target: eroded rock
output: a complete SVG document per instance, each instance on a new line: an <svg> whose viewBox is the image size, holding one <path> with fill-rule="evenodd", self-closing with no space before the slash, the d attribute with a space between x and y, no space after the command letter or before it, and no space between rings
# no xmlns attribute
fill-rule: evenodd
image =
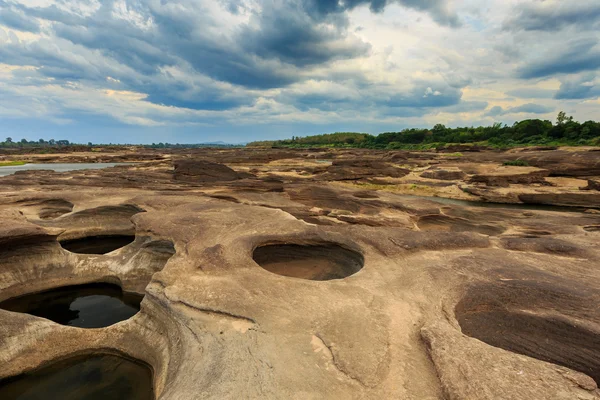
<svg viewBox="0 0 600 400"><path fill-rule="evenodd" d="M109 327L79 330L25 313L0 310L0 380L36 370L48 364L77 355L107 352L145 363L153 370L153 390L157 399L233 398L384 399L600 399L596 383L600 292L599 214L531 207L524 209L474 207L471 203L449 204L396 192L404 185L422 185L419 175L427 167L485 175L508 157L526 156L522 153L482 151L455 157L434 153L353 150L199 149L174 151L173 155L233 165L238 179L228 171L214 181L182 181L175 179L169 163L163 161L110 170L3 177L0 189L0 301L60 287L105 282L144 296L138 313ZM509 183L509 187L474 185L483 195L520 202L520 194L576 193L593 197L595 191L582 191L569 180L555 181L556 187ZM135 240L108 254L80 254L64 250L58 241L124 234ZM410 176L382 159L412 166ZM342 177L362 177L353 183Z"/></svg>
<svg viewBox="0 0 600 400"><path fill-rule="evenodd" d="M187 181L208 182L231 181L241 179L240 175L232 169L224 165L204 160L178 160L174 162L174 178L177 180Z"/></svg>
<svg viewBox="0 0 600 400"><path fill-rule="evenodd" d="M581 189L583 190L593 190L600 191L600 180L596 179L588 179L588 185L585 187Z"/></svg>
<svg viewBox="0 0 600 400"><path fill-rule="evenodd" d="M356 180L374 177L383 177L400 178L407 175L410 171L406 169L395 167L391 165L380 161L360 159L358 160L334 160L331 166L327 170L326 174L321 174L318 178L325 180Z"/></svg>
<svg viewBox="0 0 600 400"><path fill-rule="evenodd" d="M530 184L537 183L542 184L546 183L545 178L550 175L550 171L537 168L529 167L498 167L497 169L486 174L480 174L472 176L469 180L470 183L483 183L488 186L494 186L507 187L511 184Z"/></svg>
<svg viewBox="0 0 600 400"><path fill-rule="evenodd" d="M432 179L445 180L460 180L465 178L466 174L458 168L454 168L450 169L450 168L445 169L437 168L431 168L423 172L420 176L424 178Z"/></svg>

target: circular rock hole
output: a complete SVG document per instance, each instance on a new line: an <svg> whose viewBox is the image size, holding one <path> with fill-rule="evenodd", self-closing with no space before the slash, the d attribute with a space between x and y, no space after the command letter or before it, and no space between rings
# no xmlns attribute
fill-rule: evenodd
<svg viewBox="0 0 600 400"><path fill-rule="evenodd" d="M93 236L70 240L60 241L61 246L70 252L82 254L106 254L121 248L133 242L135 239L135 235L106 235L102 236Z"/></svg>
<svg viewBox="0 0 600 400"><path fill-rule="evenodd" d="M79 399L94 400L119 399L138 400L151 400L155 398L153 387L152 369L144 363L119 356L103 354L96 354L73 357L52 363L39 369L16 376L0 380L0 398L8 400L42 399L81 400Z"/></svg>
<svg viewBox="0 0 600 400"><path fill-rule="evenodd" d="M347 249L336 244L307 245L285 244L275 244L257 247L253 254L254 261L260 266L270 272L285 276L320 281L346 278L361 270L364 264L364 258L360 253Z"/></svg>
<svg viewBox="0 0 600 400"><path fill-rule="evenodd" d="M515 307L505 304L508 296L514 301L518 294L501 293L497 289L486 286L470 292L455 308L455 314L464 334L482 341L492 346L566 367L583 373L593 378L596 382L600 382L600 335L564 317L544 315L538 311L523 311L524 304Z"/></svg>
<svg viewBox="0 0 600 400"><path fill-rule="evenodd" d="M82 285L62 287L9 299L0 303L0 308L10 311L24 313L48 319L63 325L85 328L97 328L106 327L127 319L139 312L143 296L133 293L123 292L119 286L106 283L93 283Z"/></svg>

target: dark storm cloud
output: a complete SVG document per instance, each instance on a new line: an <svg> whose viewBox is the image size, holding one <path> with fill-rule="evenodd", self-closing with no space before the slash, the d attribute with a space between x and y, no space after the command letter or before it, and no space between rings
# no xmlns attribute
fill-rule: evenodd
<svg viewBox="0 0 600 400"><path fill-rule="evenodd" d="M301 111L317 110L324 111L352 111L357 109L358 103L361 111L375 113L383 116L414 117L424 115L439 107L441 111L456 112L462 112L480 110L487 108L487 102L474 101L470 102L461 101L462 91L445 83L417 81L411 89L401 90L393 86L361 85L356 85L353 90L340 92L333 87L313 93L284 93L277 97L277 100L283 103L292 105Z"/></svg>
<svg viewBox="0 0 600 400"><path fill-rule="evenodd" d="M454 27L460 26L460 22L456 14L452 12L448 9L446 0L347 0L343 1L335 0L304 0L305 6L313 15L326 15L344 12L366 4L372 12L380 12L384 10L387 5L395 3L420 11L428 13L438 24Z"/></svg>
<svg viewBox="0 0 600 400"><path fill-rule="evenodd" d="M355 101L348 98L333 98L329 96L313 94L311 95L305 95L295 98L292 103L299 111L308 111L312 109L315 109L323 111L341 111L353 108Z"/></svg>
<svg viewBox="0 0 600 400"><path fill-rule="evenodd" d="M3 62L15 65L25 65L38 67L41 74L49 77L72 81L80 80L105 81L108 76L126 75L128 69L114 62L109 64L104 58L90 50L75 45L65 40L52 41L48 39L42 39L38 41L11 43L0 46L0 58Z"/></svg>
<svg viewBox="0 0 600 400"><path fill-rule="evenodd" d="M494 117L502 115L504 111L502 107L500 106L495 106L493 107L484 115Z"/></svg>
<svg viewBox="0 0 600 400"><path fill-rule="evenodd" d="M542 99L546 99L553 98L555 92L554 90L537 88L519 88L510 90L505 93L509 95L520 98L526 98L535 99L533 98Z"/></svg>
<svg viewBox="0 0 600 400"><path fill-rule="evenodd" d="M542 57L527 64L518 70L518 76L524 79L541 78L558 74L569 74L600 69L600 49L598 45L598 39L590 38L571 42L566 45L567 49L564 51L554 49Z"/></svg>
<svg viewBox="0 0 600 400"><path fill-rule="evenodd" d="M600 2L596 1L565 1L561 4L552 3L552 6L548 6L541 2L537 4L524 4L520 5L515 8L515 16L505 23L505 28L512 30L545 31L553 32L567 26L576 25L578 29L600 27Z"/></svg>
<svg viewBox="0 0 600 400"><path fill-rule="evenodd" d="M10 5L12 7L31 17L42 19L53 22L59 22L67 24L81 24L85 22L85 19L79 16L60 9L55 5L51 5L47 7L28 7L22 4L15 3ZM0 1L0 7L9 6L8 3Z"/></svg>
<svg viewBox="0 0 600 400"><path fill-rule="evenodd" d="M505 111L505 114L528 113L535 114L545 114L553 111L555 108L542 105L532 103L528 103L523 105L515 107L510 108Z"/></svg>
<svg viewBox="0 0 600 400"><path fill-rule="evenodd" d="M391 117L401 117L405 118L412 117L421 117L432 112L432 108L428 107L387 107L378 105L377 110L381 115ZM455 113L479 111L484 109L488 106L488 102L458 100L456 104L438 108L436 111L447 113ZM380 107L382 107L381 112L379 112Z"/></svg>
<svg viewBox="0 0 600 400"><path fill-rule="evenodd" d="M183 81L173 76L168 72L164 72L151 81L145 81L138 85L141 91L149 96L145 99L153 103L177 107L201 110L221 111L246 105L251 105L255 100L253 96L245 91L235 90L231 87L225 88L212 84L201 81L191 81L187 80Z"/></svg>
<svg viewBox="0 0 600 400"><path fill-rule="evenodd" d="M423 108L406 107L402 108L392 107L378 106L376 110L378 116L392 118L409 118L422 117L427 114L430 110Z"/></svg>
<svg viewBox="0 0 600 400"><path fill-rule="evenodd" d="M488 105L488 102L482 101L462 101L457 104L444 108L442 111L452 113L471 112L480 111L486 109Z"/></svg>
<svg viewBox="0 0 600 400"><path fill-rule="evenodd" d="M593 74L586 74L562 81L561 85L558 91L555 93L554 98L559 100L570 99L586 99L600 97L600 87L594 83L598 76L599 75Z"/></svg>
<svg viewBox="0 0 600 400"><path fill-rule="evenodd" d="M459 88L452 87L446 84L420 82L412 89L406 93L396 93L388 97L384 97L378 101L379 104L391 107L412 107L427 108L446 107L458 104L462 96L462 92Z"/></svg>
<svg viewBox="0 0 600 400"><path fill-rule="evenodd" d="M51 22L49 32L52 38L29 42L8 43L0 48L0 57L5 63L38 67L37 74L40 80L46 77L55 79L57 84L81 81L96 87L114 86L114 90L128 90L146 94L149 101L170 106L207 110L220 110L253 104L257 96L249 91L234 91L232 87L261 90L284 87L307 79L312 68L325 67L336 60L349 60L369 55L372 47L349 30L348 11L360 6L367 6L374 12L381 12L388 4L395 3L427 13L440 24L453 27L459 25L458 17L448 9L445 0L334 0L260 0L258 9L246 8L243 2L220 0L234 15L247 15L250 19L223 33L223 21L216 20L207 9L207 4L193 0L163 1L150 0L126 1L127 9L136 13L136 21L115 15L115 0L102 1L99 8L87 15L66 11L61 6L71 4L65 0L59 0L59 6L31 7L21 4L10 4L0 0L0 10L4 25L17 29L39 31L38 19ZM394 108L409 107L425 108L440 107L456 104L460 101L460 90L456 88L430 88L432 93L425 93L429 85L423 84L412 92L384 96L372 103ZM307 96L296 101L299 108L315 107L326 110L332 103L324 99ZM358 84L369 79L357 73L344 77ZM174 68L182 73L171 73Z"/></svg>
<svg viewBox="0 0 600 400"><path fill-rule="evenodd" d="M8 6L7 4L0 2L0 24L17 30L37 33L40 29L40 26L36 19L21 12L14 8Z"/></svg>
<svg viewBox="0 0 600 400"><path fill-rule="evenodd" d="M511 114L545 114L554 111L554 108L546 106L533 103L528 103L520 106L513 107L505 109L499 106L495 106L490 109L486 114L486 116L496 117Z"/></svg>
<svg viewBox="0 0 600 400"><path fill-rule="evenodd" d="M569 99L581 99L594 98L600 96L600 92L599 88L589 85L565 85L563 84L553 98L560 100Z"/></svg>
<svg viewBox="0 0 600 400"><path fill-rule="evenodd" d="M337 59L349 59L367 55L370 49L370 45L345 32L346 27L316 24L306 15L301 14L274 12L270 10L264 10L261 16L260 29L245 28L240 36L242 48L268 60L274 58L286 63L301 67L322 64Z"/></svg>
<svg viewBox="0 0 600 400"><path fill-rule="evenodd" d="M292 2L276 7L268 7L253 16L253 26L242 27L230 37L208 33L205 28L217 26L203 10L192 2L181 1L178 8L171 3L142 2L137 4L137 11L145 18L154 22L152 28L145 30L126 21L114 18L112 14L112 2L104 2L98 11L86 18L76 16L53 7L25 9L32 14L55 22L54 33L59 37L89 49L95 49L123 64L145 75L153 75L161 67L187 62L199 73L207 75L214 79L251 88L265 89L284 86L302 79L296 68L310 66L323 65L333 60L354 58L367 54L371 46L345 31L345 17L336 16L328 17L326 25L321 17L316 21Z"/></svg>
<svg viewBox="0 0 600 400"><path fill-rule="evenodd" d="M223 97L221 93L217 92L210 95L196 93L196 95L177 95L177 93L170 95L166 94L163 92L154 92L147 97L146 100L156 104L166 105L176 107L200 110L221 111L245 105L249 105L252 101L244 101L243 99L235 98L228 99Z"/></svg>

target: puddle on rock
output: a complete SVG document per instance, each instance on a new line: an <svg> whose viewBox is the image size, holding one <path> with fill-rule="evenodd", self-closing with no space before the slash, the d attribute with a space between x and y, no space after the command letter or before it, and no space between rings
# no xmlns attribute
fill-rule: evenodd
<svg viewBox="0 0 600 400"><path fill-rule="evenodd" d="M49 399L72 400L154 400L152 373L150 368L144 364L114 355L87 355L74 357L60 361L55 362L40 369L12 377L0 380L0 399L7 400L45 400Z"/></svg>
<svg viewBox="0 0 600 400"><path fill-rule="evenodd" d="M136 314L140 309L140 303L144 296L138 294L123 292L119 286L105 283L95 283L84 285L62 287L42 292L22 296L6 300L0 303L0 308L10 311L25 313L48 319L63 325L85 328L97 328L106 327L129 318Z"/></svg>

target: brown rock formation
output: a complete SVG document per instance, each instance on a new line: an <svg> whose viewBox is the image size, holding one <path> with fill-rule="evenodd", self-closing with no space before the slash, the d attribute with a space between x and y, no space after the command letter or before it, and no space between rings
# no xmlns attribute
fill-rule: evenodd
<svg viewBox="0 0 600 400"><path fill-rule="evenodd" d="M550 172L542 169L530 167L509 167L503 166L496 169L485 174L480 174L472 176L469 180L470 183L483 183L489 186L494 186L507 187L511 184L530 184L537 183L544 184L546 183L545 178L549 176Z"/></svg>
<svg viewBox="0 0 600 400"><path fill-rule="evenodd" d="M447 180L461 180L465 178L466 174L458 168L447 168L445 169L433 167L423 172L420 176L424 178L430 179Z"/></svg>
<svg viewBox="0 0 600 400"><path fill-rule="evenodd" d="M585 187L581 189L583 190L593 190L600 191L600 179L588 179L588 185Z"/></svg>
<svg viewBox="0 0 600 400"><path fill-rule="evenodd" d="M174 162L174 178L177 180L182 180L202 182L232 181L235 180L240 179L240 175L230 168L224 165L204 160L189 160L178 160Z"/></svg>
<svg viewBox="0 0 600 400"><path fill-rule="evenodd" d="M400 178L407 175L410 171L402 168L398 168L383 162L371 160L334 160L331 166L327 169L327 173L320 175L320 178L326 180L356 180L375 177L383 177Z"/></svg>
<svg viewBox="0 0 600 400"><path fill-rule="evenodd" d="M302 150L279 158L281 150L236 150L216 152L211 156L232 167L188 165L178 170L198 181L174 179L169 163L153 163L91 171L14 175L0 178L0 302L53 288L98 282L109 283L144 297L137 315L104 328L88 329L65 326L34 315L0 309L0 388L7 379L74 356L120 355L151 366L154 395L161 400L212 398L276 399L517 399L599 399L600 299L600 214L557 209L484 207L401 194L393 191L410 179L425 185L418 175L424 170L404 171L379 160L390 152L327 150L333 162L320 174L313 156L325 152ZM564 202L573 192L597 202L597 191L582 191L573 183L559 181L552 187L509 182L508 187L463 184L484 196L521 201ZM441 169L453 171L461 162L426 153L418 162L437 162ZM498 164L469 162L482 176ZM210 151L197 150L177 156L206 157ZM364 178L376 177L389 184L363 183ZM512 172L505 181L526 179ZM278 159L258 166L256 159ZM346 183L348 176L361 177L358 182ZM69 240L87 240L73 248ZM131 240L119 242L114 238L125 236ZM543 197L559 193L563 198Z"/></svg>

